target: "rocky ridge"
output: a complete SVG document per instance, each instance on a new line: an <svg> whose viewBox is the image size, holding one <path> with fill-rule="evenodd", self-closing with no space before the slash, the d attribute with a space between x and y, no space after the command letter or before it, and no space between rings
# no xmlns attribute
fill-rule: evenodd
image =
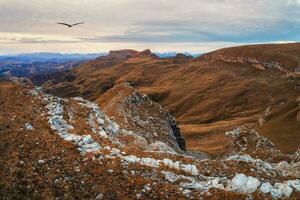
<svg viewBox="0 0 300 200"><path fill-rule="evenodd" d="M183 194L189 198L193 190L208 191L211 189L218 189L248 194L258 191L265 194L270 194L273 199L286 198L292 197L293 190L300 192L300 180L296 179L288 180L281 182L275 182L274 185L267 180L271 178L260 178L246 175L242 173L238 173L231 179L225 176L207 176L200 173L197 167L201 162L194 160L195 164L186 164L181 161L177 161L167 158L161 159L149 157L143 157L135 155L129 155L121 149L125 146L122 139L115 136L120 134L127 135L129 132L123 129L120 131L118 125L110 120L105 114L101 113L100 108L94 103L78 98L71 99L77 101L79 105L91 109L88 122L91 127L93 134L98 134L101 140L109 139L103 149L110 153L104 156L102 152L98 158L100 160L106 157L110 159L119 159L123 162L130 164L150 167L155 169L160 167L171 170L176 170L180 175L176 174L171 171L160 171L170 183L174 182L181 179L186 180L179 183L179 187L184 189ZM228 144L231 153L230 156L226 156L218 162L240 162L248 163L257 169L250 169L259 172L266 176L276 176L279 178L293 176L299 179L300 162L290 164L285 161L277 163L270 163L259 158L260 154L256 154L255 158L245 153L250 152L255 155L257 151L263 154L266 149L269 150L268 156L285 159L291 155L282 155L279 151L274 149L274 145L265 138L260 136L255 130L244 131L238 129L226 133L227 139L234 147L238 146L240 148L235 151ZM51 128L65 140L74 143L81 154L92 153L96 158L101 150L101 145L95 141L91 135L76 135L72 133L66 133L70 129L75 129L72 125L67 124L63 116L63 108L60 101L69 102L65 100L45 94L40 94L43 96L43 102L47 102L48 113L50 116L48 122ZM159 140L163 147L162 151L172 149ZM134 103L141 103L139 98L134 98ZM255 144L255 149L249 144ZM130 136L135 134L129 131ZM31 92L35 95L37 90ZM145 96L141 99L148 99ZM168 137L172 138L172 134ZM116 144L116 147L111 147ZM174 152L168 152L173 154ZM187 175L181 175L182 173Z"/></svg>
<svg viewBox="0 0 300 200"><path fill-rule="evenodd" d="M32 162L36 162L35 173L27 172L27 180L34 181L23 183L30 188L35 187L38 192L27 195L45 194L45 188L50 191L59 186L59 192L48 193L47 195L61 199L64 193L70 195L83 187L85 192L89 191L85 198L121 199L125 198L148 199L190 199L195 198L222 199L226 197L244 199L263 199L270 198L275 199L288 198L295 199L299 198L300 187L299 174L293 172L299 172L298 152L293 155L283 154L276 150L272 143L254 131L246 128L241 128L226 133L227 152L222 157L214 159L193 157L183 151L179 151L175 146L169 145L165 140L159 141L159 134L155 143L157 148L149 151L149 146L154 144L148 144L147 134L138 134L138 129L127 130L123 128L124 124L118 124L118 120L111 119L95 103L79 98L64 99L43 93L40 89L28 89L15 86L15 90L9 90L17 99L18 103L13 104L15 110L24 109L24 103L32 102L32 112L33 118L14 116L13 112L7 112L8 119L15 119L5 123L14 123L1 126L7 134L1 134L2 140L12 134L19 133L19 137L27 135L19 146L7 148L20 148L21 144L32 145L32 140L27 144L27 137L57 137L55 144L48 139L46 145L59 145L56 149L60 152L69 152L61 160L76 159L83 160L75 165L70 163L65 166L75 166L76 177L70 170L65 171L63 164L58 165L64 171L56 170L56 178L49 180L49 186L37 187L38 179L46 174L51 173L51 169L56 167L53 157L47 158L47 154L36 154L42 156L35 161L32 147L29 156L29 161L26 157L26 150L22 150L17 166L21 165L24 169ZM115 186L119 184L128 185L128 189L122 191L100 187L107 185L101 182L101 177L106 177L106 182ZM5 196L13 195L20 183L18 180L15 184L1 188L14 187L13 194L6 193ZM23 129L15 131L9 131L22 122ZM134 99L134 105L138 106L143 98ZM1 111L9 111L10 106L5 106L6 100ZM93 165L102 170L100 174L93 170ZM2 159L1 163L10 155L9 151ZM82 179L81 183L76 182L78 175ZM171 131L168 139L174 141ZM91 178L85 178L87 174L91 174ZM98 187L90 187L90 182ZM111 195L111 191L115 191L116 196ZM60 142L64 142L64 147L60 146ZM5 174L2 180L8 180ZM171 124L166 124L169 131ZM15 170L15 164L10 167ZM45 124L44 128L38 124ZM266 156L273 157L275 159L270 159ZM52 187L52 183L58 185ZM53 154L51 150L48 154ZM16 180L21 179L16 176ZM59 177L63 177L62 182ZM118 182L109 182L113 180ZM1 120L1 124L5 121Z"/></svg>
<svg viewBox="0 0 300 200"><path fill-rule="evenodd" d="M264 61L260 61L255 58L241 57L228 57L223 55L213 56L208 55L204 55L204 58L207 59L213 59L218 60L229 63L244 64L249 64L254 67L258 69L263 71L272 69L277 70L281 73L283 73L292 75L294 73L284 68L280 63L276 62L269 61L269 62ZM296 70L295 74L299 73Z"/></svg>

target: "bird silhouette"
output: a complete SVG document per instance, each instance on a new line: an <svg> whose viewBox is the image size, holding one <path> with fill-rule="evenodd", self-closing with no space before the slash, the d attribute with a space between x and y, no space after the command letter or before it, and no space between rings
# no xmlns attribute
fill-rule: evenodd
<svg viewBox="0 0 300 200"><path fill-rule="evenodd" d="M59 22L56 23L58 24L68 26L70 28L77 25L84 24L83 22L72 24L65 23Z"/></svg>

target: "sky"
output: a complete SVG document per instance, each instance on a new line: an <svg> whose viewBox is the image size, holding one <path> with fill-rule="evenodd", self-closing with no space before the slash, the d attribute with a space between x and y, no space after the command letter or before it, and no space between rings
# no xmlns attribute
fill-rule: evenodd
<svg viewBox="0 0 300 200"><path fill-rule="evenodd" d="M202 53L225 47L258 43L275 43L296 42L300 40L300 0L54 0L0 0L0 54L8 54L38 52L90 53L103 52L119 49L134 49L139 50L150 49L156 52L181 52ZM69 23L84 22L84 24L70 28L57 24L57 22L64 22Z"/></svg>

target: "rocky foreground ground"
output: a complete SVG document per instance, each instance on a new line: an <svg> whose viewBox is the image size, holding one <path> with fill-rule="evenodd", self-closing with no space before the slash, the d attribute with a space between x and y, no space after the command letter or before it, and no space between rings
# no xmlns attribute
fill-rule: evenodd
<svg viewBox="0 0 300 200"><path fill-rule="evenodd" d="M257 132L246 127L241 127L226 133L225 153L217 158L212 158L204 153L186 152L183 139L178 131L175 119L168 112L145 96L137 92L127 84L116 86L124 88L125 93L113 94L114 100L106 104L104 111L95 103L79 98L64 99L42 92L42 88L37 88L9 83L1 83L0 97L0 178L0 199L300 199L300 153L299 149L295 154L284 154L275 148L273 143L261 136ZM107 117L106 112L115 117Z"/></svg>

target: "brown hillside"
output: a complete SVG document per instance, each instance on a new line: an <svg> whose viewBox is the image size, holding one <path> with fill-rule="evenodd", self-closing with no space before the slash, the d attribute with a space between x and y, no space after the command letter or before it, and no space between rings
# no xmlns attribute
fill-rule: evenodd
<svg viewBox="0 0 300 200"><path fill-rule="evenodd" d="M42 92L40 88L1 81L0 86L0 149L2 153L0 157L0 199L103 199L107 200L124 199L157 199L164 200L203 199L212 200L235 199L245 200L250 198L254 200L271 199L299 199L300 195L299 150L294 154L284 154L275 148L273 144L254 130L242 128L226 132L224 142L226 151L221 158L211 159L207 157L191 156L188 152L182 151L175 152L176 148L168 123L164 123L165 118L162 114L165 110L145 96L140 94L128 85L117 85L102 97L113 98L112 102L103 102L105 112L96 104L81 98L60 98ZM153 135L145 134L140 134L141 127L133 126L136 117L143 118L148 117L144 124L146 129L158 130L156 142L152 143ZM128 121L109 118L105 113L112 113L119 110ZM109 93L117 92L118 87L121 93L109 97Z"/></svg>
<svg viewBox="0 0 300 200"><path fill-rule="evenodd" d="M249 123L256 126L259 119L266 121L260 128L262 133L267 136L285 152L295 151L299 145L299 136L300 124L296 119L298 107L288 108L289 102L295 101L299 93L299 84L300 80L296 73L300 56L300 43L295 44L259 45L222 49L195 59L184 58L180 57L164 59L158 58L148 51L138 52L127 50L113 53L82 65L65 76L74 76L74 80L45 84L46 91L61 96L82 96L92 100L96 100L117 83L127 81L138 90L147 94L150 98L166 107L176 118L186 139L188 149L204 151L215 154L222 152L224 140L223 132L237 126ZM264 116L269 106L272 115ZM127 56L117 56L121 53L123 55L125 51ZM295 110L289 113L289 109ZM281 128L278 128L279 123Z"/></svg>
<svg viewBox="0 0 300 200"><path fill-rule="evenodd" d="M274 44L258 45L254 45L242 46L231 48L226 48L215 51L208 54L209 55L221 55L229 57L243 57L254 58L261 61L268 62L277 62L281 64L286 68L292 71L296 70L296 71L300 70L299 65L300 57L299 59L300 52L299 43L291 43L287 44Z"/></svg>

